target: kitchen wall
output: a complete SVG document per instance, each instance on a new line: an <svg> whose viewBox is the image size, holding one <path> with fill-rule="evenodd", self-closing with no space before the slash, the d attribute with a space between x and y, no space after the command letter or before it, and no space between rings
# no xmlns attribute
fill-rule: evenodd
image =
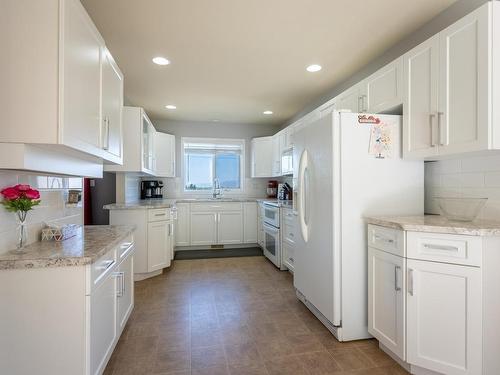
<svg viewBox="0 0 500 375"><path fill-rule="evenodd" d="M181 175L182 168L181 151L181 137L197 137L222 138L245 139L245 188L244 196L259 197L265 196L268 179L258 179L250 178L251 172L251 160L250 147L252 138L272 135L278 132L280 128L279 126L274 126L250 124L239 124L215 122L200 122L178 121L152 120L156 129L176 136L176 172L177 178L163 179L165 186L164 191L167 197L179 197L183 196L183 179Z"/></svg>
<svg viewBox="0 0 500 375"><path fill-rule="evenodd" d="M40 239L41 230L45 223L70 224L83 224L83 207L81 202L77 205L71 205L66 203L69 189L82 190L82 178L67 178L43 176L5 171L0 171L0 189L18 184L28 184L40 191L41 197L41 204L28 213L28 242L31 243ZM16 247L17 237L17 223L15 214L7 211L0 205L0 253L4 253Z"/></svg>
<svg viewBox="0 0 500 375"><path fill-rule="evenodd" d="M487 156L464 157L434 162L427 162L425 166L425 204L427 213L439 214L439 209L435 197L480 197L489 198L484 208L479 216L484 219L500 220L500 154L492 154Z"/></svg>

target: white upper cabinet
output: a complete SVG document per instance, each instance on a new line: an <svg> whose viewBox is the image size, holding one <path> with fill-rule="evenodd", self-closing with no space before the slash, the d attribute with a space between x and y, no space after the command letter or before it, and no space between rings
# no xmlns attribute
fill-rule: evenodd
<svg viewBox="0 0 500 375"><path fill-rule="evenodd" d="M261 137L252 139L251 148L251 155L252 161L251 172L251 176L255 178L258 177L273 177L273 142L272 137Z"/></svg>
<svg viewBox="0 0 500 375"><path fill-rule="evenodd" d="M115 163L121 163L121 108L123 100L123 77L106 48L104 41L79 0L49 0L41 2L36 0L27 0L22 2L10 1L2 10L7 14L0 23L2 53L10 58L0 60L0 79L2 86L0 97L0 108L5 116L0 134L0 142L15 144L18 152L30 153L33 145L51 145L48 152L62 155L70 151L81 155L85 161L89 156ZM78 174L85 170L74 163L66 163L69 167L67 171L56 171L60 173ZM47 156L45 163L48 167L36 170L50 172L52 160ZM30 169L29 165L12 165L11 168ZM45 155L38 150L37 158L42 161ZM9 168L8 162L2 162L1 168Z"/></svg>
<svg viewBox="0 0 500 375"><path fill-rule="evenodd" d="M281 174L281 153L280 132L272 137L272 175L273 177L280 176Z"/></svg>
<svg viewBox="0 0 500 375"><path fill-rule="evenodd" d="M123 109L123 165L105 165L103 170L114 172L132 172L143 173L149 175L154 175L154 167L155 161L154 150L155 130L151 122L142 108L125 106Z"/></svg>
<svg viewBox="0 0 500 375"><path fill-rule="evenodd" d="M427 41L412 50L404 56L404 80L405 84L404 105L404 156L411 158L437 159L441 156L500 148L498 125L493 119L499 117L497 108L493 103L500 86L493 69L498 67L498 57L494 52L499 49L498 38L494 38L494 29L500 20L499 15L499 4L495 2L488 2Z"/></svg>
<svg viewBox="0 0 500 375"><path fill-rule="evenodd" d="M366 103L366 99L361 97L361 87L359 84L352 87L341 94L336 98L336 106L338 110L348 110L355 113L360 112L366 112L363 110Z"/></svg>
<svg viewBox="0 0 500 375"><path fill-rule="evenodd" d="M489 103L490 97L489 91L491 74L489 70L491 62L488 57L492 47L489 33L491 29L491 22L489 6L484 6L449 27L439 34L440 52L439 93L438 132L440 154L453 154L470 151L478 151L488 149L488 131L491 121L489 112L493 109ZM499 22L500 18L495 21Z"/></svg>
<svg viewBox="0 0 500 375"><path fill-rule="evenodd" d="M175 137L176 136L160 132L155 132L154 135L155 170L154 171L155 176L160 177L175 177Z"/></svg>
<svg viewBox="0 0 500 375"><path fill-rule="evenodd" d="M361 87L360 104L362 105L361 112L376 113L384 112L397 107L401 105L403 100L403 62L402 57L390 63L370 76L362 82Z"/></svg>
<svg viewBox="0 0 500 375"><path fill-rule="evenodd" d="M123 76L108 50L104 48L102 58L102 97L101 101L102 115L102 133L101 137L102 143L102 148L107 151L109 155L107 158L109 160L113 159L116 163L121 164L123 160L122 159L123 140L122 131L123 95Z"/></svg>
<svg viewBox="0 0 500 375"><path fill-rule="evenodd" d="M404 112L403 121L404 126L403 139L403 144L405 156L420 157L432 156L437 154L437 120L436 116L438 109L438 82L439 60L439 37L435 36L421 44L403 56L404 66L405 86L403 112Z"/></svg>

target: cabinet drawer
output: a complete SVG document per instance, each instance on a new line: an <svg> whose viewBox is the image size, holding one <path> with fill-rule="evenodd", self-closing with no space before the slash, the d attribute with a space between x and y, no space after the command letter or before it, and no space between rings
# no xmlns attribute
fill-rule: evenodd
<svg viewBox="0 0 500 375"><path fill-rule="evenodd" d="M191 212L204 212L225 211L242 211L242 203L232 202L222 202L220 203L199 203L191 204Z"/></svg>
<svg viewBox="0 0 500 375"><path fill-rule="evenodd" d="M405 244L404 240L405 236L403 231L369 224L368 227L368 246L371 247L388 252L395 255L401 256L405 257Z"/></svg>
<svg viewBox="0 0 500 375"><path fill-rule="evenodd" d="M122 241L122 243L118 246L117 251L117 261L119 262L126 257L129 253L133 251L134 243L132 234Z"/></svg>
<svg viewBox="0 0 500 375"><path fill-rule="evenodd" d="M113 270L116 263L116 248L105 254L94 263L91 266L91 283L90 287L93 289Z"/></svg>
<svg viewBox="0 0 500 375"><path fill-rule="evenodd" d="M407 257L412 259L433 261L456 264L475 266L480 266L482 257L482 242L481 237L461 235L433 233L415 232L407 232Z"/></svg>
<svg viewBox="0 0 500 375"><path fill-rule="evenodd" d="M170 214L170 208L161 208L159 209L149 209L148 212L148 222L162 221L169 220L171 219Z"/></svg>

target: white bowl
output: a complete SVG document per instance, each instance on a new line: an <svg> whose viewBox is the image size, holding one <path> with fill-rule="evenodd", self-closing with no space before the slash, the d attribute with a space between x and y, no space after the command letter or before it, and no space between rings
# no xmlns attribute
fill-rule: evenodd
<svg viewBox="0 0 500 375"><path fill-rule="evenodd" d="M474 220L478 215L485 204L488 198L458 198L438 197L434 197L437 201L443 216L445 216L448 220L469 222Z"/></svg>

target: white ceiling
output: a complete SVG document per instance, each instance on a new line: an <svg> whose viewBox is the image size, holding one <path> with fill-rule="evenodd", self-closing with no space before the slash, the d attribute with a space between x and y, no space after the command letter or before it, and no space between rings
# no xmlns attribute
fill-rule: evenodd
<svg viewBox="0 0 500 375"><path fill-rule="evenodd" d="M345 79L453 3L453 0L172 0L81 0L96 24L125 76L125 96L135 105L144 107L152 118L197 121L218 120L222 122L276 124L283 123L311 102ZM155 56L166 56L172 63L167 66L157 66L150 61ZM305 67L313 63L322 64L323 70L317 73L307 73ZM172 111L164 109L166 104L175 104L178 110ZM275 113L271 116L264 116L262 112L269 109Z"/></svg>

